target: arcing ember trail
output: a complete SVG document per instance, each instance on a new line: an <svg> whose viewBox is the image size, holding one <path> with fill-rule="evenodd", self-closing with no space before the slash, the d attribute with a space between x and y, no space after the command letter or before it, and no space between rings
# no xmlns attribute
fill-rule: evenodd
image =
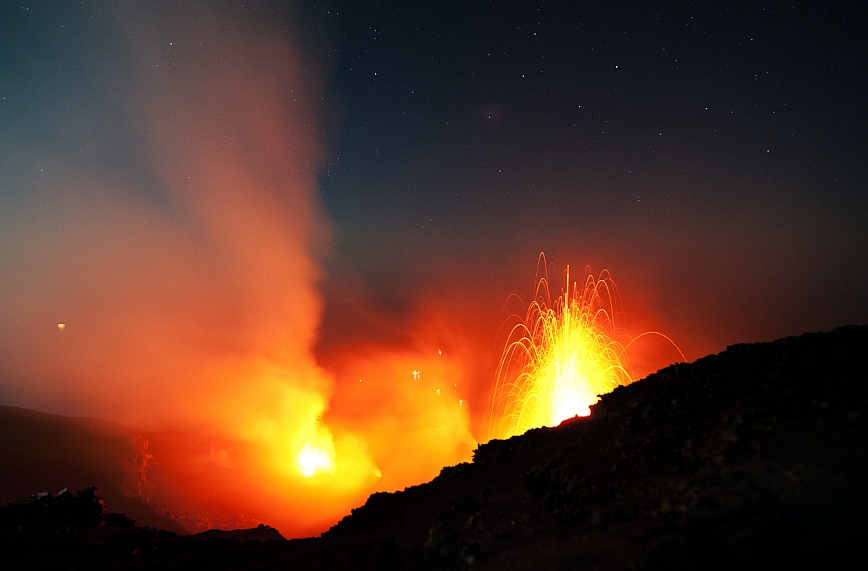
<svg viewBox="0 0 868 571"><path fill-rule="evenodd" d="M655 332L644 333L623 345L619 340L627 336L618 321L621 304L617 288L609 272L604 269L596 280L587 267L583 286L570 281L570 269L567 265L563 292L552 304L547 273L538 279L533 302L529 304L524 318L511 328L498 368L496 381L492 392L488 426L489 438L504 438L523 433L532 428L555 425L574 416L587 416L600 396L634 381L626 351L632 342L645 335L659 335L671 342L665 335ZM546 258L541 252L538 263L538 277L540 262L545 269Z"/></svg>

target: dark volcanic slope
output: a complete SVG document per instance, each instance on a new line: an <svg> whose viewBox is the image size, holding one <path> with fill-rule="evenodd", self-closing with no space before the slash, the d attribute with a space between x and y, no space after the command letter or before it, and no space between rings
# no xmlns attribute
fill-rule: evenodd
<svg viewBox="0 0 868 571"><path fill-rule="evenodd" d="M861 540L866 536L866 420L868 416L868 369L864 357L868 342L868 327L861 326L759 344L734 346L691 364L675 365L603 397L590 417L479 447L473 463L447 468L432 482L393 494L377 494L320 538L287 542L206 544L177 537L124 557L115 549L111 564L186 566L192 561L209 568L357 569L458 568L491 569L704 569L764 566L770 568L849 567L867 556ZM76 552L72 560L101 566L101 547ZM58 543L58 563L70 554Z"/></svg>
<svg viewBox="0 0 868 571"><path fill-rule="evenodd" d="M138 497L137 489L140 484L136 468L142 461L142 445L147 443L147 433L100 419L66 417L9 406L0 405L0 503L21 499L33 494L49 491L55 494L65 487L75 491L98 483L103 497L113 511L121 511L142 525L155 526L182 533L185 529L171 519L160 515Z"/></svg>
<svg viewBox="0 0 868 571"><path fill-rule="evenodd" d="M479 447L473 464L447 468L433 482L396 494L378 494L326 534L326 541L354 541L356 536L379 540L418 562L440 562L446 567L472 563L477 568L572 568L581 561L606 567L729 567L743 560L767 560L775 566L839 554L839 544L853 541L866 527L866 422L868 410L867 327L853 327L761 344L739 345L691 364L675 365L603 397L589 417Z"/></svg>

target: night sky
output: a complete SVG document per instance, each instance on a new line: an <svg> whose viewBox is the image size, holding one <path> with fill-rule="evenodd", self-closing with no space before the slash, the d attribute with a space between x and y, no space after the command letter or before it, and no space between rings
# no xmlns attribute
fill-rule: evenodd
<svg viewBox="0 0 868 571"><path fill-rule="evenodd" d="M442 280L441 267L454 265L470 289L484 283L496 307L510 289L530 290L536 252L545 251L556 267L611 269L630 311L656 313L654 328L671 331L693 357L740 341L755 341L867 319L866 197L865 9L844 3L629 3L462 3L379 3L318 5L305 13L328 31L324 61L328 70L328 160L320 176L320 195L336 227L337 254L388 295L401 295L422 282Z"/></svg>
<svg viewBox="0 0 868 571"><path fill-rule="evenodd" d="M3 2L0 6L0 402L63 414L98 416L149 428L206 426L238 441L270 443L274 434L299 434L334 443L336 454L357 454L354 494L396 488L432 477L442 465L468 458L486 407L511 292L532 297L539 253L545 252L554 295L568 264L574 281L609 269L624 304L620 324L628 338L650 330L666 333L690 361L739 342L753 342L868 321L868 83L865 64L868 13L855 2L646 3L500 2ZM657 338L637 348L636 373L642 375L680 359L673 347ZM431 464L418 471L393 451L410 448ZM363 495L339 505L337 515Z"/></svg>

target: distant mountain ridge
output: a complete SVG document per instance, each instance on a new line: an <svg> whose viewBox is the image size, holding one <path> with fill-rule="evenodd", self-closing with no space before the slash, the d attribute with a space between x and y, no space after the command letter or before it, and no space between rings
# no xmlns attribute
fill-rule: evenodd
<svg viewBox="0 0 868 571"><path fill-rule="evenodd" d="M12 406L0 405L0 458L3 468L0 478L0 503L25 499L30 495L46 492L54 494L65 488L77 490L98 484L103 498L115 512L123 512L141 525L156 527L180 533L186 529L170 518L160 514L138 497L139 477L136 464L146 432L101 419L55 415Z"/></svg>

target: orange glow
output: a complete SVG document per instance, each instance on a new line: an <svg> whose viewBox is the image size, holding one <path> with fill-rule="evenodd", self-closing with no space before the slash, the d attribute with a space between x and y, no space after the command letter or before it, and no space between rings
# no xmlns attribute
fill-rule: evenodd
<svg viewBox="0 0 868 571"><path fill-rule="evenodd" d="M6 402L62 414L106 418L146 432L153 461L134 492L195 529L269 523L289 537L322 532L361 503L380 481L381 468L372 459L365 434L325 421L336 380L318 365L313 349L324 303L317 285L323 274L318 255L328 251L329 229L315 192L320 151L316 124L319 74L305 65L283 27L260 18L236 33L227 33L237 19L230 10L212 3L117 5L118 22L136 71L117 88L145 175L120 179L114 174L40 157L46 172L20 204L19 225L0 227L3 250L0 350ZM23 261L7 272L6 260ZM154 38L172 37L171 44Z"/></svg>
<svg viewBox="0 0 868 571"><path fill-rule="evenodd" d="M305 477L309 478L315 474L320 473L327 473L331 474L335 472L334 452L332 447L322 448L310 442L306 442L299 453L297 458L297 462L300 473Z"/></svg>
<svg viewBox="0 0 868 571"><path fill-rule="evenodd" d="M324 417L332 426L363 436L378 479L372 491L393 491L430 480L445 466L469 460L476 443L470 432L470 417L468 407L463 404L460 389L464 380L461 364L432 351L380 347L356 348L336 363L342 377L357 380L343 384L331 400L332 411Z"/></svg>
<svg viewBox="0 0 868 571"><path fill-rule="evenodd" d="M568 265L565 274L565 288L555 302L551 303L547 275L538 280L534 300L527 308L525 317L511 329L501 358L491 399L488 429L490 438L501 438L523 433L531 428L556 425L569 417L590 415L590 406L597 402L599 396L633 381L625 346L619 340L627 335L615 322L621 305L617 287L606 269L595 279L587 267L583 286L571 281ZM540 253L539 262L545 265L545 255Z"/></svg>

